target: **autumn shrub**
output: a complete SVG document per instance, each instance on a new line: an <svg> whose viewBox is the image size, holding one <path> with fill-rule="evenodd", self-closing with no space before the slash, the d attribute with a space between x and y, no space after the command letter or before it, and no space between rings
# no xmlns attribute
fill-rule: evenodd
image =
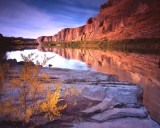
<svg viewBox="0 0 160 128"><path fill-rule="evenodd" d="M49 75L40 72L43 65L45 65L48 60L51 59L45 56L43 57L43 61L41 62L36 62L37 65L33 64L33 61L38 57L32 53L27 56L22 55L23 60L25 61L24 64L15 69L12 75L8 81L7 80L8 85L5 85L4 78L5 78L4 73L5 75L4 69L6 68L0 68L0 82L1 88L0 92L1 100L0 113L1 113L0 117L0 121L7 120L12 121L16 121L14 122L20 121L24 124L32 122L35 125L41 123L39 118L43 117L43 119L47 118L47 120L54 121L55 117L59 117L63 114L60 113L67 107L67 103L61 102L59 102L61 97L62 93L65 99L66 98L75 95L77 95L81 92L72 87L63 89L62 90L61 86L64 82L53 82L50 77ZM75 99L74 105L77 105L76 101ZM4 92L4 87L7 88ZM54 85L54 87L52 86L50 85ZM4 94L5 91L5 96Z"/></svg>
<svg viewBox="0 0 160 128"><path fill-rule="evenodd" d="M35 108L37 108L37 103L40 98L41 98L40 96L44 93L45 87L44 83L41 82L40 78L44 79L43 78L44 75L39 76L39 72L40 68L39 66L35 66L30 62L26 62L22 68L20 70L17 78L14 78L10 81L11 83L10 89L14 91L11 91L12 101L12 106L16 108L18 113L16 113L18 120L21 119L23 119L27 121L28 122L31 116L36 112Z"/></svg>
<svg viewBox="0 0 160 128"><path fill-rule="evenodd" d="M61 105L57 106L57 104L59 100L60 96L60 91L61 93L60 87L61 83L56 83L55 86L56 87L55 91L49 90L47 93L46 99L44 101L41 106L42 111L44 112L46 117L49 117L50 121L53 121L55 116L56 116L60 117L61 115L60 111L64 110L67 106L67 104L63 105Z"/></svg>
<svg viewBox="0 0 160 128"><path fill-rule="evenodd" d="M33 116L34 116L40 113L44 113L46 117L50 118L50 120L54 120L54 116L61 116L60 111L64 109L65 109L66 105L58 106L58 105L60 94L60 84L56 83L59 85L58 87L57 85L55 90L48 90L48 85L49 87L52 83L50 77L46 74L41 74L40 72L41 66L39 65L43 64L45 64L49 58L48 59L45 55L43 63L37 62L38 65L34 65L31 61L37 57L33 55L35 54L30 54L27 56L22 55L22 59L23 58L25 62L23 66L18 70L18 74L17 72L13 73L17 75L10 80L10 84L8 87L9 93L7 94L7 98L3 98L3 106L2 108L2 104L0 108L1 118L7 119L15 121L25 121L26 123L31 121ZM3 70L1 70L2 68L0 70L0 82L3 82L4 74ZM2 92L1 88L0 92ZM2 83L1 86L3 85Z"/></svg>

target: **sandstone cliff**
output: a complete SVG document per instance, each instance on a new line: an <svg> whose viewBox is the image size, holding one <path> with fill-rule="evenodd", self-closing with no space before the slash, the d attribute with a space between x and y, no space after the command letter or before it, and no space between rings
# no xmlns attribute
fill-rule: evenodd
<svg viewBox="0 0 160 128"><path fill-rule="evenodd" d="M62 42L75 41L79 41L100 40L119 40L124 39L145 38L160 38L160 16L159 18L160 10L160 1L158 0L109 0L109 1L102 5L100 9L100 13L98 14L93 18L88 19L86 23L86 25L75 28L66 28L57 33L56 35L48 37L43 36L43 37L38 37L37 42L43 42L58 41Z"/></svg>

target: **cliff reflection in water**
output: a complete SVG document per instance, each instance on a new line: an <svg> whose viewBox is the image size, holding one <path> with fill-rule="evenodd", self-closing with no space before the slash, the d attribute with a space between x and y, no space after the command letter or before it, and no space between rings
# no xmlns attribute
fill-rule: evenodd
<svg viewBox="0 0 160 128"><path fill-rule="evenodd" d="M119 76L120 81L128 81L134 83L143 87L144 95L143 94L144 102L144 103L147 107L152 117L160 122L160 73L160 69L158 64L159 62L160 56L152 55L145 55L130 53L126 53L114 51L109 51L91 50L73 49L53 48L43 48L39 46L38 48L39 50L44 51L53 52L58 54L63 57L70 59L74 59L82 61L89 65L98 72L109 74L114 74Z"/></svg>

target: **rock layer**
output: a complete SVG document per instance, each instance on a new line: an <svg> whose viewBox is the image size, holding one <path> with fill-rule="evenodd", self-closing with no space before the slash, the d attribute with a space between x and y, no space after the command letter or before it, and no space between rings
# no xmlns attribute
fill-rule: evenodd
<svg viewBox="0 0 160 128"><path fill-rule="evenodd" d="M75 28L66 28L57 33L56 35L47 37L43 36L38 38L37 42L52 42L56 41L60 42L77 41L108 40L120 40L124 39L145 38L160 38L160 16L159 18L160 10L160 1L158 0L152 0L154 1L146 0L110 0L101 6L100 13L98 14L93 18L88 19L86 23L86 25Z"/></svg>
<svg viewBox="0 0 160 128"><path fill-rule="evenodd" d="M96 128L119 128L120 125L123 128L143 128L141 127L150 128L159 128L158 124L151 119L146 109L143 105L141 100L142 96L142 88L127 82L119 82L115 76L92 72L93 71L78 71L59 69L52 69L44 68L40 71L50 74L54 81L58 79L65 81L61 88L63 90L73 88L76 90L80 90L80 93L76 95L71 95L66 97L63 95L61 95L61 100L62 98L66 104L67 102L67 107L63 113L63 117L55 119L55 123L49 123L43 126L48 128L52 127L75 128L87 128L91 127ZM87 81L86 79L87 76Z"/></svg>
<svg viewBox="0 0 160 128"><path fill-rule="evenodd" d="M98 128L119 128L120 126L123 128L143 128L141 127L150 128L160 128L158 124L151 119L146 109L143 105L141 100L142 96L142 91L141 87L131 84L127 82L119 82L117 78L113 75L106 75L101 73L97 73L92 71L78 71L63 69L58 69L42 68L39 75L45 73L49 74L53 82L58 81L63 81L61 87L62 95L61 93L60 103L67 103L67 107L62 113L62 117L55 118L54 122L50 122L49 120L45 118L41 115L37 118L39 122L38 123L40 128L50 128L54 127L65 128L91 128L89 127ZM72 94L72 90L67 97L64 92L73 88L75 91L79 91L79 93ZM17 70L17 75L18 70L22 65L17 64L17 66L13 66L13 70ZM54 90L55 86L49 85ZM9 76L15 74L8 74ZM47 86L47 83L44 84ZM34 121L34 117L32 120Z"/></svg>

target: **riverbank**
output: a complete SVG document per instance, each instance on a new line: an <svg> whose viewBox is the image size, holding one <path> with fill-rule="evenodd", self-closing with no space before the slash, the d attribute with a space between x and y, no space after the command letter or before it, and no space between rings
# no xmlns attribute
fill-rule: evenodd
<svg viewBox="0 0 160 128"><path fill-rule="evenodd" d="M143 128L141 127L150 128L159 128L158 124L155 123L150 117L145 107L142 102L142 89L136 85L126 82L120 82L117 76L113 75L108 75L91 71L83 71L63 69L41 68L39 76L44 73L49 75L53 83L56 82L62 82L61 89L61 95L59 101L68 105L62 112L62 116L57 118L57 116L54 121L50 122L48 119L43 117L42 115L37 117L36 120L34 120L34 116L31 117L33 120L38 122L37 128L46 128L56 127L61 128L59 127L66 128L86 128L91 127L95 128L112 127L117 128L121 125L122 128ZM12 78L17 75L20 67L23 67L22 63L18 63L14 60L10 60L11 70L16 70L15 74L11 74L13 73L8 74L8 78ZM69 90L69 95L65 96L64 90ZM2 128L10 125L2 123ZM74 96L72 89L77 90ZM50 86L54 91L54 83ZM47 86L47 83L44 84Z"/></svg>
<svg viewBox="0 0 160 128"><path fill-rule="evenodd" d="M0 62L1 64L4 60L5 62L6 57L5 55L7 51L18 50L22 50L24 49L34 47L35 49L37 45L38 47L38 45L37 41L36 43L34 39L26 39L22 38L18 37L20 38L10 37L4 37L1 33L0 35Z"/></svg>
<svg viewBox="0 0 160 128"><path fill-rule="evenodd" d="M120 51L128 53L134 53L147 54L151 54L160 55L160 40L159 38L155 39L157 38L148 38L143 39L128 39L124 40L106 41L86 41L68 42L44 42L38 43L45 47L52 48L52 47L61 48L70 48L87 49L97 49L104 50L115 51Z"/></svg>

